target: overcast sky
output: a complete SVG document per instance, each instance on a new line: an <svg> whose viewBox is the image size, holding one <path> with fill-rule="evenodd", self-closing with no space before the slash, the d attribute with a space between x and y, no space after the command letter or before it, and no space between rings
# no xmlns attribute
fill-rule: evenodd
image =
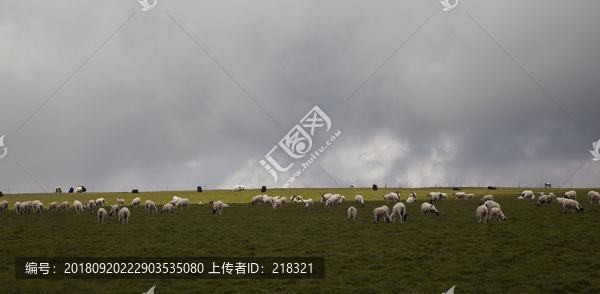
<svg viewBox="0 0 600 294"><path fill-rule="evenodd" d="M541 181L589 188L600 184L600 163L588 152L600 136L600 1L485 1L461 0L453 10L444 12L439 0L391 1L159 1L153 9L143 12L139 1L2 1L0 20L0 136L5 135L6 156L0 160L0 192L35 193L80 185L97 191L178 190L230 188L234 185L280 187L310 156L294 160L278 148L272 155L282 165L295 164L288 172L278 172L277 182L259 162L316 105L331 119L330 130L316 129L311 154L337 131L342 133L290 186L307 187L369 186L375 184L427 186L518 185L538 186Z"/></svg>

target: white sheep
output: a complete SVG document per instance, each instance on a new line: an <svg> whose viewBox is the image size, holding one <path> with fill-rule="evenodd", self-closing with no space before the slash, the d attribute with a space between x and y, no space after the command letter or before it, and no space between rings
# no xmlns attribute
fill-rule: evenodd
<svg viewBox="0 0 600 294"><path fill-rule="evenodd" d="M564 193L564 198L575 200L576 200L576 191L572 190L568 191Z"/></svg>
<svg viewBox="0 0 600 294"><path fill-rule="evenodd" d="M432 204L435 202L442 202L442 193L440 192L432 192L427 195L430 199L429 203Z"/></svg>
<svg viewBox="0 0 600 294"><path fill-rule="evenodd" d="M567 198L556 197L555 196L554 201L562 205L562 203L566 200L571 200Z"/></svg>
<svg viewBox="0 0 600 294"><path fill-rule="evenodd" d="M98 211L98 217L100 224L105 224L106 219L107 217L107 213L105 209L104 208L100 208Z"/></svg>
<svg viewBox="0 0 600 294"><path fill-rule="evenodd" d="M334 199L336 198L331 197L333 198L329 198L325 203L324 207L330 207L334 205L336 200Z"/></svg>
<svg viewBox="0 0 600 294"><path fill-rule="evenodd" d="M563 209L563 213L567 214L567 211L574 210L578 213L583 211L584 210L582 206L580 205L578 201L570 199L566 199L566 197L564 201L562 201Z"/></svg>
<svg viewBox="0 0 600 294"><path fill-rule="evenodd" d="M340 196L338 203L339 204L344 204L345 202L345 196L341 195L343 196Z"/></svg>
<svg viewBox="0 0 600 294"><path fill-rule="evenodd" d="M500 205L496 202L492 200L488 201L487 200L484 204L488 209L488 217L491 221L491 212L492 208L496 208L501 209Z"/></svg>
<svg viewBox="0 0 600 294"><path fill-rule="evenodd" d="M498 207L494 207L491 209L490 216L490 221L492 218L496 218L499 222L504 221L506 221L506 218L501 210L502 209L496 208Z"/></svg>
<svg viewBox="0 0 600 294"><path fill-rule="evenodd" d="M273 209L277 209L282 207L282 203L281 199L277 199L273 201Z"/></svg>
<svg viewBox="0 0 600 294"><path fill-rule="evenodd" d="M178 201L180 198L181 200L181 198L177 196L173 196L173 200Z"/></svg>
<svg viewBox="0 0 600 294"><path fill-rule="evenodd" d="M319 193L321 196L320 203L325 203L329 198L333 196L333 194L329 193Z"/></svg>
<svg viewBox="0 0 600 294"><path fill-rule="evenodd" d="M588 198L590 202L591 205L592 203L592 201L600 201L600 194L598 192L594 191L589 191L588 194Z"/></svg>
<svg viewBox="0 0 600 294"><path fill-rule="evenodd" d="M110 210L109 216L116 215L118 214L119 210L119 205L112 205L111 208L111 212Z"/></svg>
<svg viewBox="0 0 600 294"><path fill-rule="evenodd" d="M441 199L446 200L448 200L448 195L445 193L440 193L440 195Z"/></svg>
<svg viewBox="0 0 600 294"><path fill-rule="evenodd" d="M118 214L119 216L118 222L122 223L123 224L127 223L128 225L128 221L130 216L130 210L126 207L122 207L124 208L121 208Z"/></svg>
<svg viewBox="0 0 600 294"><path fill-rule="evenodd" d="M213 204L213 214L214 214L218 211L221 216L222 209L230 206L227 204L225 204L219 200L219 201L213 203L213 201L208 202L212 204ZM270 197L269 197L269 198L273 199Z"/></svg>
<svg viewBox="0 0 600 294"><path fill-rule="evenodd" d="M494 200L494 197L491 195L485 195L485 197L484 195L480 201L479 200L479 205L483 205L486 201Z"/></svg>
<svg viewBox="0 0 600 294"><path fill-rule="evenodd" d="M480 205L476 210L476 214L478 222L480 223L482 220L485 224L487 222L488 210L486 206L484 205Z"/></svg>
<svg viewBox="0 0 600 294"><path fill-rule="evenodd" d="M129 207L137 206L141 205L141 198L139 197L137 197L134 199L133 200Z"/></svg>
<svg viewBox="0 0 600 294"><path fill-rule="evenodd" d="M355 187L354 183L353 185L352 183L349 187L350 189L354 189Z"/></svg>
<svg viewBox="0 0 600 294"><path fill-rule="evenodd" d="M104 206L105 202L105 199L103 198L99 198L95 201L96 203L96 204L98 207L103 206Z"/></svg>
<svg viewBox="0 0 600 294"><path fill-rule="evenodd" d="M168 202L168 204L170 204L174 207L181 198L177 198L179 199L175 199Z"/></svg>
<svg viewBox="0 0 600 294"><path fill-rule="evenodd" d="M89 201L86 206L86 208L87 206L91 215L93 213L95 208L96 208L96 202L93 200L89 200Z"/></svg>
<svg viewBox="0 0 600 294"><path fill-rule="evenodd" d="M355 204L358 208L358 206L364 207L364 200L363 196L359 195L356 195L355 198Z"/></svg>
<svg viewBox="0 0 600 294"><path fill-rule="evenodd" d="M408 196L411 197L416 198L417 196L417 194L413 191L415 190L411 190L411 194Z"/></svg>
<svg viewBox="0 0 600 294"><path fill-rule="evenodd" d="M424 212L426 216L428 212L432 214L435 213L438 217L439 215L439 210L438 212L434 205L426 202L424 202L421 206L421 214L422 216Z"/></svg>
<svg viewBox="0 0 600 294"><path fill-rule="evenodd" d="M416 202L416 198L414 197L408 197L406 201L406 203L414 203Z"/></svg>
<svg viewBox="0 0 600 294"><path fill-rule="evenodd" d="M526 190L522 192L521 195L522 196L527 200L532 199L532 201L535 197L534 193L530 190Z"/></svg>
<svg viewBox="0 0 600 294"><path fill-rule="evenodd" d="M0 213L7 213L8 209L8 206L9 204L7 200L2 200L4 201L0 202Z"/></svg>
<svg viewBox="0 0 600 294"><path fill-rule="evenodd" d="M470 199L474 199L475 197L475 195L473 194L465 194L465 195L464 199L466 200Z"/></svg>
<svg viewBox="0 0 600 294"><path fill-rule="evenodd" d="M161 210L161 216L164 212L165 213L168 215L170 213L172 217L174 208L171 204L168 203L164 205L163 206Z"/></svg>
<svg viewBox="0 0 600 294"><path fill-rule="evenodd" d="M58 211L58 209L62 209L63 213L66 210L68 213L70 206L69 202L66 202L66 201L62 203L56 208L56 211Z"/></svg>
<svg viewBox="0 0 600 294"><path fill-rule="evenodd" d="M32 202L33 201L27 201L23 203L21 203L22 214L24 213L28 213L28 214L34 211L34 206ZM63 210L64 212L64 209Z"/></svg>
<svg viewBox="0 0 600 294"><path fill-rule="evenodd" d="M384 222L390 222L391 224L391 221L389 217L389 209L388 207L384 205L385 206L375 208L373 211L374 215L374 219L373 217L372 223L378 223L381 218L384 218Z"/></svg>
<svg viewBox="0 0 600 294"><path fill-rule="evenodd" d="M538 200L536 205L541 207L544 204L546 204L548 207L550 203L552 198L548 195L542 195L538 197Z"/></svg>
<svg viewBox="0 0 600 294"><path fill-rule="evenodd" d="M264 197L263 195L263 202L264 206L267 206L272 205L274 200L273 197L270 197L265 195Z"/></svg>
<svg viewBox="0 0 600 294"><path fill-rule="evenodd" d="M392 210L391 218L392 224L395 224L396 217L400 219L400 223L404 223L404 220L405 222L407 216L406 209L405 205L403 203L399 202L400 203L395 204Z"/></svg>
<svg viewBox="0 0 600 294"><path fill-rule="evenodd" d="M254 197L253 198L251 202L252 206L253 205L257 203L262 203L263 201L263 195L258 195Z"/></svg>
<svg viewBox="0 0 600 294"><path fill-rule="evenodd" d="M392 200L397 203L398 202L400 201L401 196L399 192L400 191L396 191L382 196L386 202L386 204L389 204L389 201Z"/></svg>
<svg viewBox="0 0 600 294"><path fill-rule="evenodd" d="M122 199L117 198L118 205L125 205L125 201L126 200Z"/></svg>
<svg viewBox="0 0 600 294"><path fill-rule="evenodd" d="M81 202L77 200L75 200L73 205L75 210L77 214L81 214L83 211L83 206Z"/></svg>
<svg viewBox="0 0 600 294"><path fill-rule="evenodd" d="M43 213L44 205L43 203L38 200L32 202L34 206L33 211L36 213Z"/></svg>
<svg viewBox="0 0 600 294"><path fill-rule="evenodd" d="M353 206L350 206L348 210L347 209L348 220L352 222L355 222L357 211Z"/></svg>
<svg viewBox="0 0 600 294"><path fill-rule="evenodd" d="M295 203L300 202L304 202L302 197L299 195L293 195L290 199L291 201Z"/></svg>
<svg viewBox="0 0 600 294"><path fill-rule="evenodd" d="M147 200L145 203L145 213L149 214L151 210L154 210L154 214L157 214L158 212L158 210L154 202L150 200Z"/></svg>
<svg viewBox="0 0 600 294"><path fill-rule="evenodd" d="M243 185L235 185L233 188L232 192L243 192L245 189Z"/></svg>
<svg viewBox="0 0 600 294"><path fill-rule="evenodd" d="M180 199L175 206L175 208L181 207L182 211L184 206L187 206L188 210L189 210L189 199L187 198L182 198L184 199Z"/></svg>
<svg viewBox="0 0 600 294"><path fill-rule="evenodd" d="M520 196L516 199L520 200L524 200L526 199L522 196Z"/></svg>
<svg viewBox="0 0 600 294"><path fill-rule="evenodd" d="M305 208L307 210L309 210L313 208L314 207L314 203L312 198L310 198L306 201Z"/></svg>
<svg viewBox="0 0 600 294"><path fill-rule="evenodd" d="M53 210L57 208L59 205L59 203L57 202L51 202L47 209L48 212L50 209L54 209Z"/></svg>
<svg viewBox="0 0 600 294"><path fill-rule="evenodd" d="M458 199L464 199L464 198L466 195L466 193L462 192L455 192L451 195L456 196L455 201Z"/></svg>
<svg viewBox="0 0 600 294"><path fill-rule="evenodd" d="M17 202L14 204L14 208L18 216L19 215L21 214L21 202ZM57 203L56 203L57 205L59 204Z"/></svg>
<svg viewBox="0 0 600 294"><path fill-rule="evenodd" d="M282 196L280 200L283 206L286 206L287 199L288 198L284 196L283 198Z"/></svg>

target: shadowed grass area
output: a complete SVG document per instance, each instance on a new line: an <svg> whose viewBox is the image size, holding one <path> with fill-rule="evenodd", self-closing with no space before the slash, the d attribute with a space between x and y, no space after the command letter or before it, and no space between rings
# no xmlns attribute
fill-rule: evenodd
<svg viewBox="0 0 600 294"><path fill-rule="evenodd" d="M391 191L400 191L404 201L411 189L291 189L266 191L269 196L288 196L288 205L279 210L249 203L252 197L261 193L255 189L236 194L230 191L176 192L57 194L7 195L0 200L8 200L10 212L0 215L2 243L0 258L1 293L143 293L156 284L156 293L266 293L277 292L300 293L443 293L455 284L457 293L600 293L600 261L599 229L600 209L598 203L590 204L587 198L588 189L575 189L585 212L562 214L562 206L554 203L547 207L537 207L534 201L516 200L522 189L501 188L497 191L463 188L464 192L476 194L476 200L455 200L450 189L416 189L418 203L406 204L408 217L404 224L371 224L373 208L386 204L381 196ZM125 257L257 257L268 256L291 257L326 257L326 278L322 280L15 280L14 263L16 256ZM106 225L98 225L97 214L67 212L48 212L19 216L13 210L14 201L40 200L44 203L79 200L83 202L101 197L107 198L107 205L116 204L116 198L125 198L128 205L135 196L152 200L161 206L175 195L189 198L192 204L189 210L177 210L173 217L145 215L143 207L134 208L128 225L118 224L115 216L109 218ZM485 194L493 194L508 219L504 222L477 223L475 212L479 199ZM429 190L449 193L450 200L436 205L441 216L420 216L420 206ZM330 208L320 206L318 191L345 194L347 203ZM347 222L346 209L353 204L355 194L362 194L367 202L364 208L358 207L356 223ZM302 203L289 203L289 197L296 193L315 200L315 210L306 211ZM221 214L213 215L210 200L220 200L231 205ZM547 193L552 191L560 197L566 189L543 189Z"/></svg>

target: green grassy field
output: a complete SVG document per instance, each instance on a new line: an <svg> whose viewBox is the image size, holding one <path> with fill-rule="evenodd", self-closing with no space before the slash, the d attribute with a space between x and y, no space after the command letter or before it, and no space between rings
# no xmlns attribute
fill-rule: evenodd
<svg viewBox="0 0 600 294"><path fill-rule="evenodd" d="M380 196L388 192L400 190L404 201L411 189L291 189L266 191L269 196L298 194L316 201L314 210L306 211L303 204L289 203L279 210L249 204L252 197L261 193L255 189L236 194L229 191L195 191L123 193L51 194L5 195L1 200L8 200L10 212L1 215L0 293L143 293L156 284L155 293L443 293L456 284L455 293L600 293L600 223L600 208L597 202L591 206L587 198L588 189L575 189L585 212L562 214L562 207L553 202L549 207L537 207L534 201L516 200L523 188L501 188L496 191L474 188L463 188L464 192L476 194L476 200L450 200L436 205L441 216L420 216L420 205L429 191L453 192L449 189L415 189L418 202L407 205L408 218L404 224L372 224L372 209L385 203ZM326 278L321 280L262 280L254 279L232 280L187 280L167 279L145 280L15 280L15 260L17 256L69 257L109 257L324 257L326 261ZM189 210L177 210L173 217L145 215L143 207L134 208L128 225L118 224L115 216L109 218L106 225L98 225L97 214L66 212L51 212L18 216L13 209L15 201L40 200L47 206L52 201L84 201L104 197L109 205L116 204L116 198L124 198L128 205L135 196L163 205L175 195L188 198L192 204ZM502 222L477 223L475 213L480 197L492 193L509 220ZM322 191L346 195L347 203L326 209L317 202ZM367 206L358 209L356 223L347 222L346 211L357 193L363 195ZM220 200L231 205L221 214L213 215L210 200ZM543 189L547 193L551 191L560 196L567 189Z"/></svg>

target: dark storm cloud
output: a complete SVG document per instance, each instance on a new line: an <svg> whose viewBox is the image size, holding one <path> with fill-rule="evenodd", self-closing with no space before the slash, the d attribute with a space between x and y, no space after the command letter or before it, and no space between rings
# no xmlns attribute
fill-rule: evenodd
<svg viewBox="0 0 600 294"><path fill-rule="evenodd" d="M7 4L0 14L0 47L2 62L0 73L0 135L4 134L9 155L0 161L0 191L10 187L12 192L38 192L42 190L17 166L17 162L48 191L57 186L93 185L97 191L122 191L132 186L144 190L187 189L203 184L211 188L228 188L234 184L279 186L289 174L282 174L277 184L258 162L316 104L332 118L332 131L342 130L340 137L295 183L298 187L385 183L441 185L538 184L543 180L561 184L584 162L588 162L569 180L581 186L593 186L600 173L587 150L600 138L598 125L600 61L596 53L600 47L599 20L592 13L600 8L596 2L580 1L565 7L564 2L461 2L453 11L443 12L438 1L404 1L376 3L365 1L321 1L159 2L152 11L142 12L137 1L92 2L68 1L45 3L21 1ZM129 18L135 13L20 130L15 130ZM319 164L335 179L330 180Z"/></svg>

